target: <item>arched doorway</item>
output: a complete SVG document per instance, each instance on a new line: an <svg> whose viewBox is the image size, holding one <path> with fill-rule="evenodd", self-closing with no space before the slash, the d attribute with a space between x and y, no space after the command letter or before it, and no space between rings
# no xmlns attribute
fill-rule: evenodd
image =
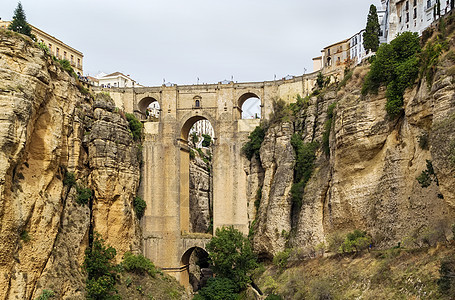
<svg viewBox="0 0 455 300"><path fill-rule="evenodd" d="M141 115L141 119L145 120L154 121L158 121L159 119L160 113L161 111L159 102L154 98L152 97L145 97L138 102L138 111Z"/></svg>
<svg viewBox="0 0 455 300"><path fill-rule="evenodd" d="M182 274L182 279L185 279L185 282L189 282L189 284L194 292L205 286L209 278L213 277L213 273L210 267L208 258L208 254L203 248L197 247L192 247L186 251L183 255L181 260L181 264L185 267L185 274Z"/></svg>
<svg viewBox="0 0 455 300"><path fill-rule="evenodd" d="M241 111L241 119L260 119L261 117L261 101L259 97L255 94L253 93L245 93L239 98L238 105Z"/></svg>
<svg viewBox="0 0 455 300"><path fill-rule="evenodd" d="M186 234L197 233L212 234L213 228L213 177L212 158L214 147L214 130L210 121L204 117L198 116L193 116L186 121L182 126L181 137L182 142L180 154L180 215L181 233Z"/></svg>

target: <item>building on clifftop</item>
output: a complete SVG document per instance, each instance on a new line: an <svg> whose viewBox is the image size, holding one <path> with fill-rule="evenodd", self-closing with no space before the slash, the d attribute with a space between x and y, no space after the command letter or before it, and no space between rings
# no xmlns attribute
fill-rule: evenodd
<svg viewBox="0 0 455 300"><path fill-rule="evenodd" d="M50 53L59 59L65 59L69 61L74 70L79 76L83 76L83 53L64 43L60 40L53 36L34 26L30 24L32 29L31 33L36 37L36 41L42 43L48 47L50 51ZM7 29L11 21L4 21L0 20L0 28Z"/></svg>

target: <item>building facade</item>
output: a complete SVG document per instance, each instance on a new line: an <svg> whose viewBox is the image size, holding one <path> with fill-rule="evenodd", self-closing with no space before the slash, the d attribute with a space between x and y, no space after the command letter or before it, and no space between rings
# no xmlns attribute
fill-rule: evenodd
<svg viewBox="0 0 455 300"><path fill-rule="evenodd" d="M408 31L415 32L421 35L423 31L439 18L447 13L451 10L450 1L446 0L439 0L440 4L440 11L437 10L437 0L382 0L382 4L386 11L385 28L386 39L388 43L392 40L399 34Z"/></svg>
<svg viewBox="0 0 455 300"><path fill-rule="evenodd" d="M119 72L115 72L110 74L102 73L100 73L94 77L98 80L97 85L98 86L105 88L117 87L120 88L137 87L141 87L141 85L127 75L122 74L124 73Z"/></svg>
<svg viewBox="0 0 455 300"><path fill-rule="evenodd" d="M83 53L62 42L62 41L38 28L32 25L30 25L32 29L32 34L36 37L36 41L41 43L45 45L49 48L51 54L60 59L65 59L69 61L74 70L79 76L83 76ZM0 21L0 28L7 29L11 21Z"/></svg>
<svg viewBox="0 0 455 300"><path fill-rule="evenodd" d="M351 62L350 57L350 39L344 40L326 47L321 51L322 55L321 54L323 65L323 70L325 73L329 73L333 71L342 70L347 66L349 66Z"/></svg>

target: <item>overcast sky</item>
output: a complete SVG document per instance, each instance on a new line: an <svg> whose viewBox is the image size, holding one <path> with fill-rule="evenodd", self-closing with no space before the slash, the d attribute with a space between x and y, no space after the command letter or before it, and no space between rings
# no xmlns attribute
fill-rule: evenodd
<svg viewBox="0 0 455 300"><path fill-rule="evenodd" d="M320 50L324 47L349 37L365 27L370 4L380 5L380 0L223 0L123 0L21 0L28 22L84 53L84 73L94 75L102 71L108 73L119 71L129 75L143 85L154 86L163 84L163 80L179 84L196 84L198 76L201 83L215 83L233 77L234 81L242 82L271 80L289 75L299 75L313 71L312 58L320 55ZM17 0L1 0L0 17L4 20L10 20L17 5Z"/></svg>

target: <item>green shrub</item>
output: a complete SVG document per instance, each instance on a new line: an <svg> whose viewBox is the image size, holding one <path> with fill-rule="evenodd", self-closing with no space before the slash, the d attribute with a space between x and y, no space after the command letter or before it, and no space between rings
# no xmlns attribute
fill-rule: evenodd
<svg viewBox="0 0 455 300"><path fill-rule="evenodd" d="M289 258L291 254L291 249L287 249L285 250L277 253L273 258L273 263L281 269L283 269L287 266Z"/></svg>
<svg viewBox="0 0 455 300"><path fill-rule="evenodd" d="M199 140L198 136L196 132L193 132L191 135L191 140L196 147L196 143L197 144Z"/></svg>
<svg viewBox="0 0 455 300"><path fill-rule="evenodd" d="M344 77L338 85L337 89L339 90L346 85L348 81L352 78L353 72L353 70L348 70L347 73L345 69L345 73Z"/></svg>
<svg viewBox="0 0 455 300"><path fill-rule="evenodd" d="M334 110L336 106L336 102L335 102L330 105L329 106L327 110L327 121L326 121L322 139L323 139L323 147L324 151L327 156L330 154L330 149L329 138L333 120L334 114Z"/></svg>
<svg viewBox="0 0 455 300"><path fill-rule="evenodd" d="M439 61L439 58L443 52L448 50L449 48L447 41L439 39L441 37L437 37L435 41L428 43L420 55L420 66L421 64L420 72L422 77L425 76L428 84L428 88L431 88L435 73L436 73L437 65Z"/></svg>
<svg viewBox="0 0 455 300"><path fill-rule="evenodd" d="M261 126L257 126L250 134L248 137L249 141L245 143L246 144L242 147L242 151L249 160L251 160L255 155L259 161L260 157L259 151L262 143L265 137L265 129Z"/></svg>
<svg viewBox="0 0 455 300"><path fill-rule="evenodd" d="M65 59L61 60L58 60L59 63L63 70L65 70L69 74L76 77L75 75L76 75L69 61Z"/></svg>
<svg viewBox="0 0 455 300"><path fill-rule="evenodd" d="M221 277L209 278L206 286L201 289L198 293L192 300L238 300L238 295L236 292L236 284L230 279Z"/></svg>
<svg viewBox="0 0 455 300"><path fill-rule="evenodd" d="M21 232L20 237L22 241L26 243L30 241L31 239L30 235L29 235L28 231L25 230Z"/></svg>
<svg viewBox="0 0 455 300"><path fill-rule="evenodd" d="M272 108L273 108L272 112L270 115L269 120L271 124L277 123L286 122L290 120L290 115L292 115L291 107L287 105L286 102L281 99L274 99L272 104Z"/></svg>
<svg viewBox="0 0 455 300"><path fill-rule="evenodd" d="M392 117L396 117L402 112L403 100L403 96L405 89L412 86L417 78L419 73L419 60L418 55L421 51L418 34L416 33L405 32L400 34L389 44L384 44L379 47L375 57L372 61L371 67L362 88L362 94L366 94L369 92L377 93L379 87L383 85L387 87L387 96L386 111Z"/></svg>
<svg viewBox="0 0 455 300"><path fill-rule="evenodd" d="M76 202L81 205L85 205L89 203L89 201L92 197L92 191L90 188L86 188L82 186L76 185L77 197Z"/></svg>
<svg viewBox="0 0 455 300"><path fill-rule="evenodd" d="M355 230L352 232L347 234L347 235L344 241L341 245L339 251L340 252L344 253L357 252L367 249L372 242L372 239L365 231Z"/></svg>
<svg viewBox="0 0 455 300"><path fill-rule="evenodd" d="M132 134L132 136L135 141L139 141L141 140L142 132L142 128L143 126L141 122L136 118L134 114L126 113L126 118L129 123L129 127Z"/></svg>
<svg viewBox="0 0 455 300"><path fill-rule="evenodd" d="M440 277L437 281L438 286L440 291L442 294L451 296L455 295L455 258L450 256L450 257L445 258L441 263L440 270L439 268Z"/></svg>
<svg viewBox="0 0 455 300"><path fill-rule="evenodd" d="M428 150L429 148L429 139L428 132L424 132L418 137L418 141L419 147L423 150Z"/></svg>
<svg viewBox="0 0 455 300"><path fill-rule="evenodd" d="M76 181L74 173L70 172L65 172L63 183L65 185L69 187L71 187L75 185L76 183Z"/></svg>
<svg viewBox="0 0 455 300"><path fill-rule="evenodd" d="M430 186L432 181L436 182L437 185L438 183L438 181L432 165L432 163L430 160L426 160L426 165L427 169L425 170L416 178L422 188L426 188Z"/></svg>
<svg viewBox="0 0 455 300"><path fill-rule="evenodd" d="M324 82L325 82L323 74L320 72L319 71L317 78L317 80L316 80L318 88L321 89L324 87Z"/></svg>
<svg viewBox="0 0 455 300"><path fill-rule="evenodd" d="M133 204L136 215L139 220L143 217L146 207L146 202L140 197L138 196L134 198Z"/></svg>
<svg viewBox="0 0 455 300"><path fill-rule="evenodd" d="M43 289L41 295L35 299L38 300L47 300L54 297L55 295L54 291L45 289Z"/></svg>
<svg viewBox="0 0 455 300"><path fill-rule="evenodd" d="M91 238L90 247L86 249L83 267L87 274L86 288L87 292L87 298L95 300L102 299L121 299L117 294L115 286L118 276L118 266L113 262L117 251L112 247L104 245L104 241L99 234L95 232Z"/></svg>
<svg viewBox="0 0 455 300"><path fill-rule="evenodd" d="M155 278L157 271L153 263L142 255L141 254L135 255L128 251L124 253L122 264L123 267L126 271L131 272L138 274L147 274Z"/></svg>
<svg viewBox="0 0 455 300"><path fill-rule="evenodd" d="M203 139L202 144L203 147L210 147L212 140L211 136L206 134L202 134Z"/></svg>
<svg viewBox="0 0 455 300"><path fill-rule="evenodd" d="M294 182L291 188L291 197L294 204L299 208L301 207L302 203L302 198L305 186L311 177L312 173L314 169L314 162L316 158L315 152L319 146L317 142L304 143L300 135L296 133L291 138L291 143L296 153L296 162L294 168Z"/></svg>
<svg viewBox="0 0 455 300"><path fill-rule="evenodd" d="M194 159L195 157L195 153L193 149L190 149L189 153L190 159Z"/></svg>
<svg viewBox="0 0 455 300"><path fill-rule="evenodd" d="M216 275L231 280L236 286L236 291L243 290L251 282L250 275L253 270L257 267L256 256L251 245L249 240L239 231L232 226L228 227L217 228L214 236L207 245L207 250L209 254L209 259L213 266L212 268Z"/></svg>
<svg viewBox="0 0 455 300"><path fill-rule="evenodd" d="M296 98L296 102L295 103L291 103L289 104L289 108L292 112L294 116L297 116L299 112L303 109L304 109L308 108L309 104L309 101L310 97L308 96L304 98L303 98L298 94Z"/></svg>

